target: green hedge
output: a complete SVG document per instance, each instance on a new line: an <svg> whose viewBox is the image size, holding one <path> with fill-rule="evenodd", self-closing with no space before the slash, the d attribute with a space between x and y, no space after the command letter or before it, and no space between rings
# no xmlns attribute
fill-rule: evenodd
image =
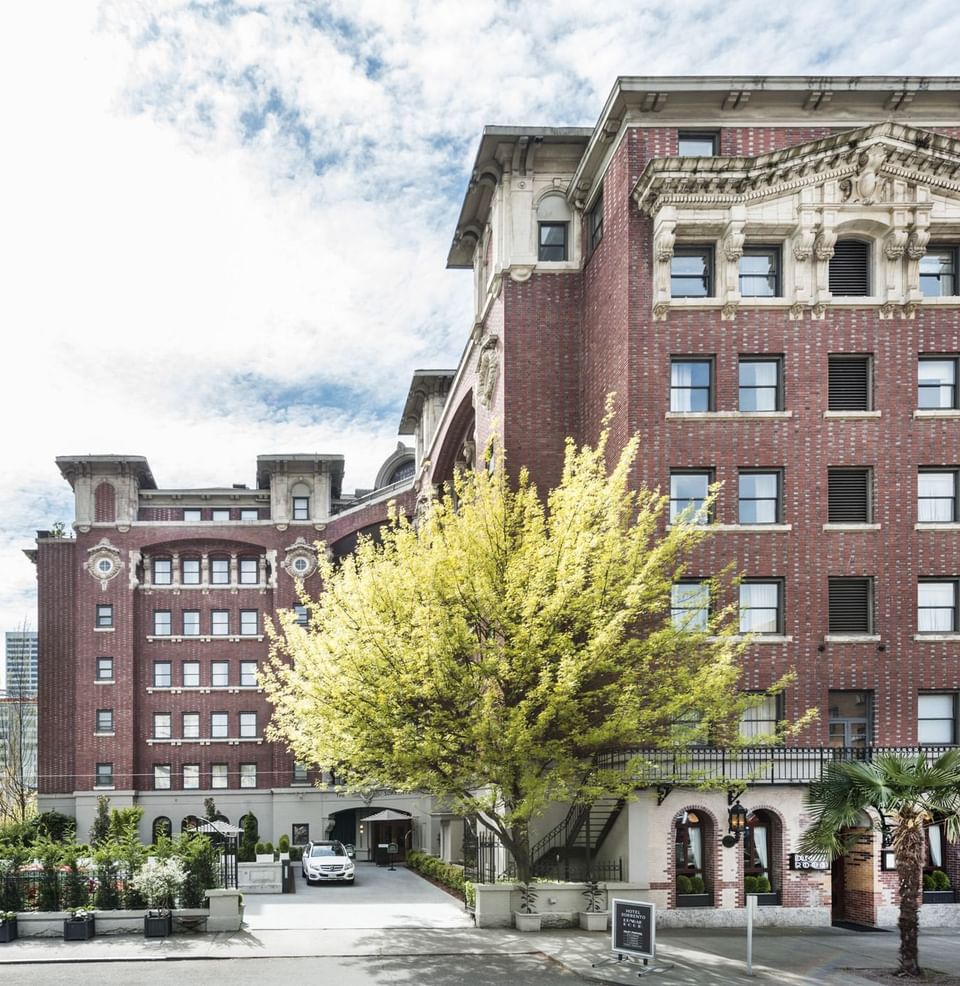
<svg viewBox="0 0 960 986"><path fill-rule="evenodd" d="M447 863L429 854L414 850L407 853L406 862L408 867L440 883L461 895L466 895L465 881L462 867Z"/></svg>

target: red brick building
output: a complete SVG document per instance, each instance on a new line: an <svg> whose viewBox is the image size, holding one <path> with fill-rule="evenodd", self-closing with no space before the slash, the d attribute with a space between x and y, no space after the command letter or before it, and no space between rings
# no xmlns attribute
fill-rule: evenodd
<svg viewBox="0 0 960 986"><path fill-rule="evenodd" d="M617 81L594 128L485 128L449 255L449 266L474 271L475 318L466 352L456 372L418 373L404 415L405 429L416 431L420 491L449 477L457 461L470 465L493 427L499 427L512 466L527 465L542 489L558 480L564 438L596 439L608 393L616 392L615 439L641 433L636 480L670 493L672 516L723 484L710 523L715 532L674 594L676 617L699 619L709 602L699 582L734 562L744 581L738 590L741 628L756 634L744 667L744 687L761 691L792 667L799 678L780 704L771 699L743 729L754 734L814 707L821 716L794 745L723 768L736 777L768 764L739 797L749 813L746 846L721 847L728 825L727 796L653 786L633 804L600 812L593 829L606 834L594 849L600 860L623 860L625 879L670 910L664 920L712 922L718 910L743 908L745 875L769 881L767 922L828 923L831 917L892 924L896 886L874 834L830 873L807 870L791 855L802 826L802 782L816 776L826 759L884 748L956 744L960 671L960 490L960 405L957 376L960 353L960 79L862 78L623 78ZM928 863L960 885L959 855L933 824ZM953 905L924 904L924 922L952 920ZM697 753L694 766L716 771L722 750Z"/></svg>

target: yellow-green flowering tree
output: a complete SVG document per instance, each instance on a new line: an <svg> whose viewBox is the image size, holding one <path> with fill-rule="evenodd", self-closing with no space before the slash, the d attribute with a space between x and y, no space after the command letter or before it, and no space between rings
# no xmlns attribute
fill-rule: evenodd
<svg viewBox="0 0 960 986"><path fill-rule="evenodd" d="M445 798L464 813L477 813L513 855L519 879L530 877L529 824L550 801L590 800L603 792L629 798L644 764L639 758L626 770L597 771L592 764L595 753L617 747L670 745L707 737L735 743L738 719L756 697L737 693L739 648L728 609L712 614L708 626L680 628L671 617L671 590L694 546L708 536L707 526L681 522L664 529L665 497L630 485L637 440L630 441L611 471L606 468L606 430L595 449L567 443L562 481L543 501L524 471L513 486L502 468L465 474L412 525L399 517L383 532L382 544L366 540L339 566L321 563L324 593L310 604L310 624L301 627L285 613L262 681L275 708L270 733L287 744L298 760L334 769L347 787L421 791Z"/></svg>

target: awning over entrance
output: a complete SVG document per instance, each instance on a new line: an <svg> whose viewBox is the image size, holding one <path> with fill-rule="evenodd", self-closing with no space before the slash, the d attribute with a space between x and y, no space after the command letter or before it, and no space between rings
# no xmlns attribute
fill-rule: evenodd
<svg viewBox="0 0 960 986"><path fill-rule="evenodd" d="M412 821L411 815L389 809L385 809L377 813L366 816L361 819L364 823L373 822L404 821Z"/></svg>

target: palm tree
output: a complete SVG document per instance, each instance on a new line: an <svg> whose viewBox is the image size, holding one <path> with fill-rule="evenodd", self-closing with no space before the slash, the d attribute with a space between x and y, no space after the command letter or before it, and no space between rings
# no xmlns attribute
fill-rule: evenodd
<svg viewBox="0 0 960 986"><path fill-rule="evenodd" d="M955 841L960 837L960 748L953 748L930 762L923 751L913 755L895 754L877 754L871 762L847 760L829 764L820 779L810 784L805 803L815 822L800 839L799 849L804 852L826 854L831 860L844 854L854 839L843 831L862 826L863 815L872 807L871 828L883 832L895 854L899 886L900 976L922 977L918 961L918 910L921 891L921 877L926 848L924 826L934 821L945 823L948 840Z"/></svg>

